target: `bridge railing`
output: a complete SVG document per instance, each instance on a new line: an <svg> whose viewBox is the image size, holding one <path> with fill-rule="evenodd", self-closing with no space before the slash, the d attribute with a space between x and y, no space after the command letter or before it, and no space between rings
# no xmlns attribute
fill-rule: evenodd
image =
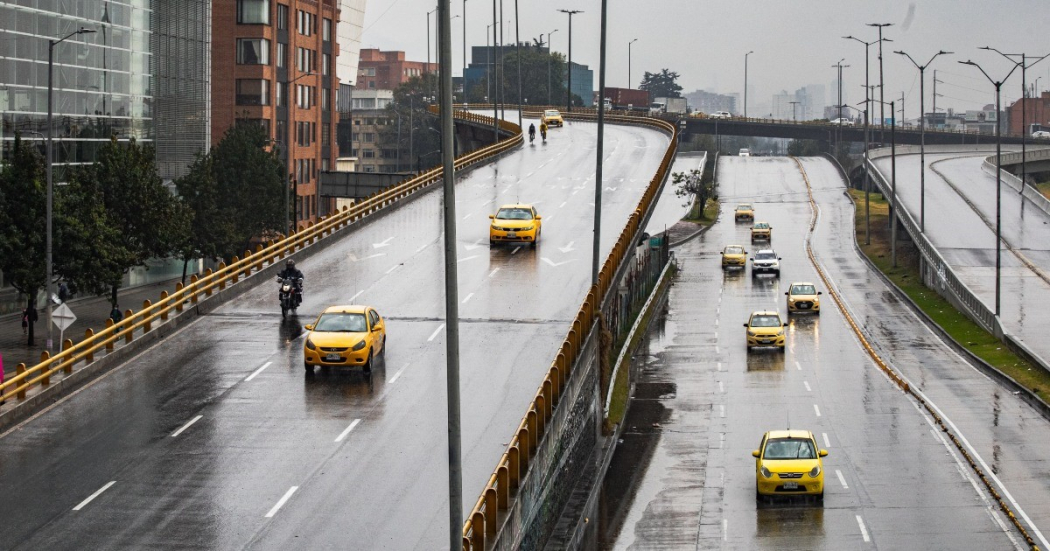
<svg viewBox="0 0 1050 551"><path fill-rule="evenodd" d="M600 315L600 307L608 295L610 287L626 256L632 251L641 230L641 223L652 205L672 163L677 149L677 125L660 119L647 117L623 117L611 115L605 119L611 123L644 125L669 133L672 138L657 170L601 268L597 284L591 286L549 368L519 424L513 432L508 445L482 490L463 527L463 551L484 551L487 543L491 544L499 530L499 512L509 510L512 500L530 472L529 467L543 439L561 396L573 373L573 369L583 350L588 336ZM572 113L562 113L565 117L578 120L594 120L595 114L587 112L578 112L575 108Z"/></svg>
<svg viewBox="0 0 1050 551"><path fill-rule="evenodd" d="M0 385L0 402L12 399L24 401L31 390L49 387L52 377L72 374L75 366L93 364L96 354L112 352L119 341L131 343L137 333L143 335L153 330L155 324L159 324L182 312L187 305L191 307L269 265L379 211L389 207L442 180L443 169L439 166L371 195L357 203L325 217L280 240L258 245L254 251L245 251L243 257L234 256L229 264L221 262L216 270L207 269L202 277L192 276L188 285L178 283L172 293L164 291L157 302L146 300L138 312L127 310L121 322L107 320L106 327L98 331L87 329L84 338L75 344L70 338L61 343L61 351L53 356L47 350L42 353L40 362L29 367L19 363L15 375ZM510 136L495 143L458 157L454 163L457 170L471 166L503 153L522 144L521 129L515 124L500 120L499 128ZM492 118L457 110L453 116L462 121L491 124Z"/></svg>

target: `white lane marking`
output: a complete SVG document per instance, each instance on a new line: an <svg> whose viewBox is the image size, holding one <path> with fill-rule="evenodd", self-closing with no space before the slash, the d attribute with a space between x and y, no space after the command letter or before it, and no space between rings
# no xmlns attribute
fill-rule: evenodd
<svg viewBox="0 0 1050 551"><path fill-rule="evenodd" d="M357 299L364 291L362 290L360 291L359 291L350 298L350 302L353 303L353 301Z"/></svg>
<svg viewBox="0 0 1050 551"><path fill-rule="evenodd" d="M517 254L516 253L523 248L521 246L517 246L512 250L511 255Z"/></svg>
<svg viewBox="0 0 1050 551"><path fill-rule="evenodd" d="M575 259L571 259L560 262L555 262L546 257L543 257L542 260L549 265L553 267L558 267L573 261Z"/></svg>
<svg viewBox="0 0 1050 551"><path fill-rule="evenodd" d="M172 437L176 437L187 429L202 418L204 415L198 415L192 419L170 435Z"/></svg>
<svg viewBox="0 0 1050 551"><path fill-rule="evenodd" d="M720 417L724 418L725 416L725 405L719 405L720 411Z"/></svg>
<svg viewBox="0 0 1050 551"><path fill-rule="evenodd" d="M719 449L720 449L724 448L725 438L725 433L720 433Z"/></svg>
<svg viewBox="0 0 1050 551"><path fill-rule="evenodd" d="M817 417L820 417L821 415L819 408L817 404L814 404L813 407Z"/></svg>
<svg viewBox="0 0 1050 551"><path fill-rule="evenodd" d="M355 419L350 425L335 438L334 442L341 442L361 421L361 419Z"/></svg>
<svg viewBox="0 0 1050 551"><path fill-rule="evenodd" d="M724 382L720 381L718 383L720 393L724 393L725 392L723 383Z"/></svg>
<svg viewBox="0 0 1050 551"><path fill-rule="evenodd" d="M497 272L499 272L501 268L499 267L497 267L493 269L488 275L489 278L493 277Z"/></svg>
<svg viewBox="0 0 1050 551"><path fill-rule="evenodd" d="M557 249L563 253L567 253L572 251L575 250L573 246L575 242L576 241L570 241L567 245L563 247L560 247Z"/></svg>
<svg viewBox="0 0 1050 551"><path fill-rule="evenodd" d="M831 447L827 433L822 433L823 439L825 444L825 448L829 448Z"/></svg>
<svg viewBox="0 0 1050 551"><path fill-rule="evenodd" d="M265 516L267 518L272 518L276 513L290 498L297 490L299 486L292 486L274 506Z"/></svg>
<svg viewBox="0 0 1050 551"><path fill-rule="evenodd" d="M462 218L464 221L470 218L474 213L472 212L467 214Z"/></svg>
<svg viewBox="0 0 1050 551"><path fill-rule="evenodd" d="M723 369L723 366L722 362L717 362L717 369L720 373Z"/></svg>
<svg viewBox="0 0 1050 551"><path fill-rule="evenodd" d="M80 510L108 489L115 484L116 481L111 481L92 494L73 508L74 511L78 511Z"/></svg>
<svg viewBox="0 0 1050 551"><path fill-rule="evenodd" d="M353 262L358 262L371 259L373 258L382 257L386 255L385 253L377 253L359 258L352 254L348 254L348 259Z"/></svg>
<svg viewBox="0 0 1050 551"><path fill-rule="evenodd" d="M474 255L462 258L461 258L457 260L457 264L460 263L474 259L478 257L478 255Z"/></svg>
<svg viewBox="0 0 1050 551"><path fill-rule="evenodd" d="M373 248L377 249L389 246L389 242L395 238L392 236L381 242L376 244L372 244Z"/></svg>
<svg viewBox="0 0 1050 551"><path fill-rule="evenodd" d="M427 340L429 342L433 341L440 332L445 328L445 324L443 322L430 336Z"/></svg>
<svg viewBox="0 0 1050 551"><path fill-rule="evenodd" d="M804 385L808 393L812 391L808 381L804 381Z"/></svg>
<svg viewBox="0 0 1050 551"><path fill-rule="evenodd" d="M797 370L801 371L802 369L800 362L796 361L795 363Z"/></svg>
<svg viewBox="0 0 1050 551"><path fill-rule="evenodd" d="M396 382L401 375L407 368L411 364L405 364L401 369L396 372L388 382L388 384L392 384L392 383Z"/></svg>
<svg viewBox="0 0 1050 551"><path fill-rule="evenodd" d="M464 246L465 250L470 251L471 251L483 245L483 240L479 239L474 242L474 243L467 245Z"/></svg>
<svg viewBox="0 0 1050 551"><path fill-rule="evenodd" d="M553 219L554 215L555 214L551 214L546 216L543 221L546 222L548 222Z"/></svg>
<svg viewBox="0 0 1050 551"><path fill-rule="evenodd" d="M567 200L565 203L564 201L561 205L560 204L558 208L562 208L567 204Z"/></svg>
<svg viewBox="0 0 1050 551"><path fill-rule="evenodd" d="M715 323L716 328L719 325L720 319L718 318L716 318Z"/></svg>
<svg viewBox="0 0 1050 551"><path fill-rule="evenodd" d="M422 251L434 243L428 243L426 244L425 244L416 249L415 253L418 253Z"/></svg>
<svg viewBox="0 0 1050 551"><path fill-rule="evenodd" d="M474 293L470 293L462 300L462 304L466 304L474 295Z"/></svg>
<svg viewBox="0 0 1050 551"><path fill-rule="evenodd" d="M715 350L716 354L720 354L720 349L718 345L716 343L715 348Z"/></svg>
<svg viewBox="0 0 1050 551"><path fill-rule="evenodd" d="M844 489L848 489L848 486L844 477L840 470L836 469L836 474L841 484Z"/></svg>
<svg viewBox="0 0 1050 551"><path fill-rule="evenodd" d="M252 380L264 370L268 368L273 362L267 362L252 373L243 381L248 382Z"/></svg>
<svg viewBox="0 0 1050 551"><path fill-rule="evenodd" d="M863 542L870 542L870 537L864 523L862 518L860 515L856 515L856 519L863 538Z"/></svg>
<svg viewBox="0 0 1050 551"><path fill-rule="evenodd" d="M386 271L385 274L389 274L396 270L400 265L401 264L396 264Z"/></svg>
<svg viewBox="0 0 1050 551"><path fill-rule="evenodd" d="M723 519L723 541L727 541L728 535L728 521L727 519Z"/></svg>

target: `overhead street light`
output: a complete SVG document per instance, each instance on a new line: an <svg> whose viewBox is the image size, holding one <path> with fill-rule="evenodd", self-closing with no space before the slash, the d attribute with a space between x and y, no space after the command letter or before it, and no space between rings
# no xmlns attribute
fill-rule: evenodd
<svg viewBox="0 0 1050 551"><path fill-rule="evenodd" d="M895 269L897 266L896 243L898 213L898 207L896 191L896 172L895 137L896 117L891 117L891 198L890 205L891 227L891 255L892 265ZM891 101L886 103L891 107L891 114L895 113L895 101ZM881 103L881 100L873 100L872 101Z"/></svg>
<svg viewBox="0 0 1050 551"><path fill-rule="evenodd" d="M748 101L747 103L748 87L748 56L754 53L753 49L745 54L744 81L744 106L743 113L745 120L747 117L747 109Z"/></svg>
<svg viewBox="0 0 1050 551"><path fill-rule="evenodd" d="M996 128L996 259L995 282L995 317L1000 317L1001 295L1001 135L1002 131L999 116L1001 109L1001 86L1021 64L1015 62L1014 66L1004 78L998 81L994 80L980 65L970 60L958 62L962 64L977 67L981 72L995 88L997 121Z"/></svg>
<svg viewBox="0 0 1050 551"><path fill-rule="evenodd" d="M556 32L558 32L558 29L556 29L547 33L548 53L547 57L548 59L548 84L547 105L553 105L552 99L551 78L551 59L552 55L551 40L551 35Z"/></svg>
<svg viewBox="0 0 1050 551"><path fill-rule="evenodd" d="M46 169L46 260L45 299L46 307L47 338L46 347L48 351L53 351L52 329L53 303L51 299L53 270L53 123L53 68L54 50L57 45L76 35L95 33L94 29L80 28L58 40L48 40L48 92L47 96Z"/></svg>
<svg viewBox="0 0 1050 551"><path fill-rule="evenodd" d="M920 84L920 131L921 135L920 150L920 231L924 233L925 193L925 162L924 158L925 140L925 126L926 117L924 109L924 71L938 56L951 54L954 52L948 52L942 50L932 56L926 63L921 65L914 60L910 55L905 52L900 50L893 52L905 57L919 70Z"/></svg>
<svg viewBox="0 0 1050 551"><path fill-rule="evenodd" d="M602 187L603 183L603 165L605 104L604 100L605 94L607 27L607 6L608 0L601 0L600 7L600 45L599 68L599 100L598 104L595 183L595 197L592 250L592 274L591 284L595 289L599 282L601 219ZM570 37L571 35L571 14L570 16Z"/></svg>
<svg viewBox="0 0 1050 551"><path fill-rule="evenodd" d="M628 83L627 87L629 90L632 86L631 84L632 82L631 59L631 45L639 39L635 38L628 42ZM600 98L603 102L604 102L604 98Z"/></svg>
<svg viewBox="0 0 1050 551"><path fill-rule="evenodd" d="M884 27L892 26L892 23L872 23L866 25L878 28L879 58L880 102L880 128L881 134L880 141L884 142L885 113L884 108L886 104L884 97L884 85L883 58L882 43L889 40L883 40L882 33Z"/></svg>
<svg viewBox="0 0 1050 551"><path fill-rule="evenodd" d="M581 10L572 10L560 9L557 11L568 14L569 28L568 33L568 57L566 70L567 76L567 112L572 112L572 91L571 87L572 79L572 72L571 68L572 62L572 16L576 14L583 13Z"/></svg>

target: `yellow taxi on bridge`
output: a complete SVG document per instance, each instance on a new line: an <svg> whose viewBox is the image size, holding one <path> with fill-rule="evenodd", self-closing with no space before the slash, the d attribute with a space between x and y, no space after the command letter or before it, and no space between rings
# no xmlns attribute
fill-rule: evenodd
<svg viewBox="0 0 1050 551"><path fill-rule="evenodd" d="M304 343L304 363L307 373L313 373L314 366L323 366L361 367L366 373L371 370L377 357L385 353L386 330L384 321L373 307L354 305L342 305L327 307L313 324L306 325L305 329L310 331Z"/></svg>
<svg viewBox="0 0 1050 551"><path fill-rule="evenodd" d="M771 233L772 227L766 222L755 222L751 229L751 238L752 244L759 240L764 241L771 242Z"/></svg>
<svg viewBox="0 0 1050 551"><path fill-rule="evenodd" d="M721 253L721 264L723 269L738 267L743 269L746 265L747 257L747 252L742 245L727 245Z"/></svg>
<svg viewBox="0 0 1050 551"><path fill-rule="evenodd" d="M748 322L743 324L746 329L746 343L748 353L756 346L776 346L781 353L785 351L785 330L786 324L782 320L777 312L771 311L756 311L751 314Z"/></svg>
<svg viewBox="0 0 1050 551"><path fill-rule="evenodd" d="M812 312L818 316L820 312L820 302L819 295L822 295L822 291L818 291L813 283L807 282L797 282L789 284L789 289L785 294L787 297L787 314L803 312Z"/></svg>
<svg viewBox="0 0 1050 551"><path fill-rule="evenodd" d="M735 209L735 221L749 220L752 221L754 220L754 210L752 204L738 204Z"/></svg>
<svg viewBox="0 0 1050 551"><path fill-rule="evenodd" d="M541 123L546 123L550 127L556 126L559 127L564 127L564 121L562 116L558 110L554 109L548 109L543 112L541 119Z"/></svg>
<svg viewBox="0 0 1050 551"><path fill-rule="evenodd" d="M491 220L489 234L490 247L501 243L528 243L532 248L536 247L541 234L542 217L538 213L532 204L508 204L500 207L495 215L488 215Z"/></svg>
<svg viewBox="0 0 1050 551"><path fill-rule="evenodd" d="M797 495L812 496L822 503L824 495L824 472L821 458L828 456L828 451L819 448L811 431L805 430L776 430L766 432L763 436L758 449L751 453L756 459L756 500L761 500L765 496L784 496Z"/></svg>

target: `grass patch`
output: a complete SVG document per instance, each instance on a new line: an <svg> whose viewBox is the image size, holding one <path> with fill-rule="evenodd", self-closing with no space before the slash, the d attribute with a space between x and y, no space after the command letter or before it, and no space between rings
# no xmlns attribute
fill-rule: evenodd
<svg viewBox="0 0 1050 551"><path fill-rule="evenodd" d="M1036 184L1037 190L1045 197L1050 198L1050 181L1045 182L1040 182Z"/></svg>
<svg viewBox="0 0 1050 551"><path fill-rule="evenodd" d="M715 199L709 199L702 213L698 213L695 205L690 210L686 217L682 219L683 221L707 225L713 223L717 218L720 207L719 201Z"/></svg>
<svg viewBox="0 0 1050 551"><path fill-rule="evenodd" d="M1019 383L1045 399L1050 388L1050 376L1039 367L1032 365L1009 350L1007 346L952 306L949 302L923 283L919 269L920 254L910 241L897 243L898 267L892 267L889 234L889 211L888 204L881 194L871 193L870 207L871 245L865 245L864 202L864 192L850 188L849 193L857 206L856 213L856 238L863 253L928 315L955 340L975 355L1008 375Z"/></svg>

